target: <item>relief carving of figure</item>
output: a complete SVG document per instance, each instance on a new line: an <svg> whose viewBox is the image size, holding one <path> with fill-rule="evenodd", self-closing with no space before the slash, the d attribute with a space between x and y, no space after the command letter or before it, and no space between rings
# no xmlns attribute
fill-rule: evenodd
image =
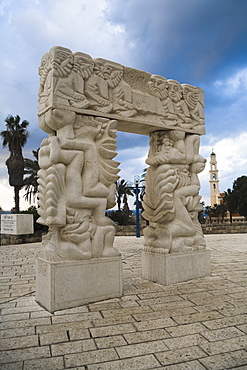
<svg viewBox="0 0 247 370"><path fill-rule="evenodd" d="M65 55L63 60L59 54L55 60L56 64L54 66L55 69L54 74L57 78L56 84L54 87L54 102L58 104L67 105L75 108L84 109L89 107L89 103L85 96L84 91L85 80L91 76L93 72L93 66L94 64L92 59L89 55L77 52L72 55L70 54L66 56Z"/></svg>
<svg viewBox="0 0 247 370"><path fill-rule="evenodd" d="M113 107L109 99L109 88L107 80L110 76L111 70L109 66L100 60L94 60L94 72L89 78L86 82L85 89L85 94L90 104L90 109L96 110L96 111L104 113L108 113L112 112Z"/></svg>
<svg viewBox="0 0 247 370"><path fill-rule="evenodd" d="M177 117L174 111L174 108L173 103L168 93L168 82L166 78L162 76L156 75L151 75L150 79L148 82L148 91L151 95L156 97L159 98L164 109L164 116L166 119L173 120L173 124L176 125L176 121Z"/></svg>
<svg viewBox="0 0 247 370"><path fill-rule="evenodd" d="M176 115L177 119L178 126L185 129L189 129L193 128L193 125L190 116L189 110L187 105L183 99L183 89L180 83L174 80L169 79L168 82L168 94L173 104L173 111L170 113L174 113Z"/></svg>
<svg viewBox="0 0 247 370"><path fill-rule="evenodd" d="M199 155L199 135L186 134L180 131L171 130L169 131L159 131L155 132L150 135L150 149L147 162L150 166L145 177L146 188L146 192L143 203L144 210L143 217L149 221L150 225L144 231L145 240L144 242L145 246L161 253L171 253L191 251L205 248L205 243L200 225L197 219L198 211L201 210L199 191L200 185L197 174L205 168L205 159Z"/></svg>
<svg viewBox="0 0 247 370"><path fill-rule="evenodd" d="M57 134L48 138L43 141L40 151L39 194L40 216L39 222L49 225L50 230L44 241L44 251L45 257L53 260L66 259L88 259L93 257L112 256L120 254L113 247L115 231L114 225L109 218L105 216L106 208L114 206L115 182L118 178L118 162L114 161L116 144L116 121L86 116L77 115L74 125L67 125L57 130Z"/></svg>
<svg viewBox="0 0 247 370"><path fill-rule="evenodd" d="M78 113L83 113L88 109L91 115L93 110L98 115L109 117L111 113L121 117L121 121L132 119L146 123L159 123L170 129L172 127L184 130L193 130L200 135L205 133L204 125L203 100L203 92L200 88L185 84L181 84L177 81L156 75L151 75L145 72L127 68L117 63L99 58L93 59L90 55L79 52L72 53L71 50L61 47L53 47L42 59L39 70L40 78L39 101L39 116L45 115L49 109L65 108ZM48 124L48 117L43 117L40 125L45 132L52 133Z"/></svg>

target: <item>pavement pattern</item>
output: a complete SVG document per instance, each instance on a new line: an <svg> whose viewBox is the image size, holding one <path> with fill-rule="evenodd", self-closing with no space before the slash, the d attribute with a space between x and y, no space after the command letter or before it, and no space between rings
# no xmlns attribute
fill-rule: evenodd
<svg viewBox="0 0 247 370"><path fill-rule="evenodd" d="M123 297L85 305L51 314L39 306L35 301L35 257L39 254L41 243L1 246L1 296L0 301L1 315L0 366L1 370L58 369L108 370L129 369L159 369L176 370L191 369L196 370L215 369L247 369L247 234L219 234L217 235L205 235L208 250L211 250L212 272L211 276L168 286L164 286L141 279L141 248L144 238L126 237L116 237L115 246L122 252L124 291Z"/></svg>

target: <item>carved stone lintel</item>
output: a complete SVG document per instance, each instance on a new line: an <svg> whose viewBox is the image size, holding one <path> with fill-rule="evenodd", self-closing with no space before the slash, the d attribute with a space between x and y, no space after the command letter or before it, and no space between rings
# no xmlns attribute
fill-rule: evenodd
<svg viewBox="0 0 247 370"><path fill-rule="evenodd" d="M118 130L143 134L148 134L155 130L176 129L201 135L205 133L203 107L204 109L204 97L202 89L186 84L182 84L174 80L167 80L165 77L123 66L117 63L99 58L94 59L89 55L79 52L73 53L68 49L56 46L43 56L39 70L40 77L39 102L39 115L41 116L53 109L62 109L68 111L118 120ZM52 126L42 121L41 126L46 132L51 133Z"/></svg>

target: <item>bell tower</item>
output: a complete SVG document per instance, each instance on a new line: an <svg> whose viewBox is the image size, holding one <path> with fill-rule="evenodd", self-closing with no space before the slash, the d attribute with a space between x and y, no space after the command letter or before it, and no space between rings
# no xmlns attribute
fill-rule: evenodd
<svg viewBox="0 0 247 370"><path fill-rule="evenodd" d="M218 171L217 167L216 154L212 151L212 152L210 156L210 168L209 172L210 180L209 179L210 187L210 206L213 207L214 207L214 205L220 203L218 202L219 188L219 184Z"/></svg>

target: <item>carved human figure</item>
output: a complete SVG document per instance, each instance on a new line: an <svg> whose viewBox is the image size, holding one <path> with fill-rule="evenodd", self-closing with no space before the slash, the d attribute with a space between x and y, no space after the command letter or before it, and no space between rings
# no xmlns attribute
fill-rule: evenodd
<svg viewBox="0 0 247 370"><path fill-rule="evenodd" d="M203 127L204 121L204 110L203 112L204 105L203 101L204 99L202 90L196 87L186 84L182 84L184 101L185 101L189 110L191 118L194 122L192 123L194 123L193 127L197 129L199 125Z"/></svg>
<svg viewBox="0 0 247 370"><path fill-rule="evenodd" d="M119 254L113 247L113 241L115 233L115 229L110 219L104 216L108 200L111 207L115 191L114 184L117 178L118 162L113 161L115 140L116 122L100 118L96 119L85 116L78 116L74 126L63 127L57 131L57 136L51 136L42 143L40 154L40 194L39 198L41 222L49 225L51 229L49 235L45 240L45 249L49 251L50 240L57 239L59 248L53 258L87 258ZM100 141L99 147L104 149L99 154L96 141ZM102 166L108 167L101 171Z"/></svg>
<svg viewBox="0 0 247 370"><path fill-rule="evenodd" d="M125 117L133 117L137 114L137 110L135 108L132 103L132 90L130 86L124 81L123 76L123 66L116 63L111 62L111 63L105 61L105 65L108 66L109 76L108 74L107 80L109 87L109 97L113 104L113 112Z"/></svg>
<svg viewBox="0 0 247 370"><path fill-rule="evenodd" d="M151 75L150 79L148 82L148 91L151 95L156 97L159 98L164 109L164 115L167 119L172 120L174 120L173 124L176 124L177 117L174 111L174 106L172 101L168 93L168 82L166 78L162 76L156 75Z"/></svg>
<svg viewBox="0 0 247 370"><path fill-rule="evenodd" d="M113 107L109 99L109 88L107 80L111 73L111 69L109 65L101 61L96 59L94 62L94 73L90 76L86 82L85 89L85 94L90 104L90 108L103 113L109 113L112 111Z"/></svg>
<svg viewBox="0 0 247 370"><path fill-rule="evenodd" d="M200 226L197 221L197 213L201 209L199 192L200 186L197 174L202 171L205 166L205 161L199 154L199 137L196 135L192 135L173 130L167 132L163 131L155 132L151 134L149 155L146 162L150 165L145 178L146 188L143 205L144 209L143 216L150 222L150 226L144 230L145 242L146 247L157 248L163 253L183 252L189 250L195 250L206 247L203 237Z"/></svg>
<svg viewBox="0 0 247 370"><path fill-rule="evenodd" d="M182 128L189 129L193 127L193 125L191 121L189 110L187 105L183 99L183 89L179 82L169 79L168 82L168 92L169 96L172 101L173 105L173 109L172 113L176 115L178 125Z"/></svg>
<svg viewBox="0 0 247 370"><path fill-rule="evenodd" d="M62 60L63 59L55 59L56 64L53 65L55 69L54 73L57 77L56 85L54 87L54 102L59 104L71 106L75 108L84 109L89 107L89 103L85 96L84 91L85 80L92 75L93 71L93 66L94 64L92 59L89 55L77 52L72 55L70 54Z"/></svg>

